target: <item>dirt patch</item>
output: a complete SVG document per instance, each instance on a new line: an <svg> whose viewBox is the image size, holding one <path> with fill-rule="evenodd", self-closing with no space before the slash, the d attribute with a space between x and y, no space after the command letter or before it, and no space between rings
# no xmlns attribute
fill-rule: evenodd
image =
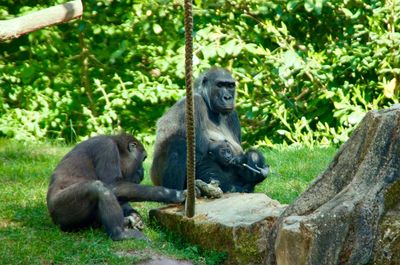
<svg viewBox="0 0 400 265"><path fill-rule="evenodd" d="M137 251L120 251L116 253L118 256L131 257L141 261L135 264L141 265L193 265L193 263L189 261L185 260L179 260L175 259L165 256L159 254L149 249L143 249L145 250Z"/></svg>
<svg viewBox="0 0 400 265"><path fill-rule="evenodd" d="M149 260L138 264L141 265L193 265L193 263L188 261L171 259L167 257L159 256L155 256L157 257L153 257Z"/></svg>

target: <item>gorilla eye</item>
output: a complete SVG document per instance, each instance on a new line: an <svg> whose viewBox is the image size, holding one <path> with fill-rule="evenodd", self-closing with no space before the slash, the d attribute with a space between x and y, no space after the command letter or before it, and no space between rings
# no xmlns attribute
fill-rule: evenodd
<svg viewBox="0 0 400 265"><path fill-rule="evenodd" d="M230 156L232 154L230 149L221 149L221 155L224 156Z"/></svg>
<svg viewBox="0 0 400 265"><path fill-rule="evenodd" d="M224 87L224 82L217 82L216 86L220 88Z"/></svg>
<svg viewBox="0 0 400 265"><path fill-rule="evenodd" d="M134 142L132 142L128 144L128 151L131 152L136 148L137 144Z"/></svg>

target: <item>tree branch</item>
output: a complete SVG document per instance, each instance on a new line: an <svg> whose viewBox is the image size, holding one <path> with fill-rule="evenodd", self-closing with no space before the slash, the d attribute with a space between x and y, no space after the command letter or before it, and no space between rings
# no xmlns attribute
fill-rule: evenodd
<svg viewBox="0 0 400 265"><path fill-rule="evenodd" d="M68 21L81 16L83 12L83 8L81 0L75 0L66 3L48 8L38 11L19 17L7 20L0 20L0 42L10 39L17 38L23 35L36 30L49 26L57 24Z"/></svg>

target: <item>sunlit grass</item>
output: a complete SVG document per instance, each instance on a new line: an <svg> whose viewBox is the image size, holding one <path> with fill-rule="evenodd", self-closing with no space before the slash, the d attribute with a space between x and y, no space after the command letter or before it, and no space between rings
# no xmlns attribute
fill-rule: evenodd
<svg viewBox="0 0 400 265"><path fill-rule="evenodd" d="M271 172L266 180L255 188L257 192L264 192L270 197L275 199L283 203L290 203L302 193L313 179L320 173L325 170L336 151L336 148L332 147L316 147L312 148L304 147L291 147L289 148L282 148L271 150L265 152L267 162L270 166Z"/></svg>
<svg viewBox="0 0 400 265"><path fill-rule="evenodd" d="M133 240L118 242L111 241L101 229L89 229L72 233L64 233L50 221L46 205L46 195L49 179L53 170L62 157L69 151L72 147L43 143L35 144L18 142L0 138L0 249L0 264L47 264L51 263L74 264L133 264L155 253L182 259L188 259L193 261L197 264L219 264L224 256L217 252L203 251L197 247L186 244L183 240L161 230L154 225L149 225L148 211L161 205L157 203L138 203L133 206L139 210L148 225L144 233L151 239L151 243ZM335 152L334 148L316 148L312 149L302 148L285 148L287 149L266 150L265 154L272 171L268 179L257 187L257 192L264 192L269 196L284 203L290 203L306 188L309 182L325 168ZM145 163L146 177L144 183L151 184L148 174L152 158L148 158ZM147 147L148 153L152 151L152 147Z"/></svg>

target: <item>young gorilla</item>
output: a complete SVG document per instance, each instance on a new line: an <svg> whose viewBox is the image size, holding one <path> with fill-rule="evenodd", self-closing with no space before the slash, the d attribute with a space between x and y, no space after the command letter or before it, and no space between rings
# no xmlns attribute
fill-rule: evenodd
<svg viewBox="0 0 400 265"><path fill-rule="evenodd" d="M127 134L120 134L113 136L97 136L80 143L71 150L62 160L53 172L47 195L47 204L50 215L54 223L59 225L62 230L73 230L99 223L103 225L108 235L114 240L121 240L131 238L145 238L142 232L135 229L130 229L126 226L130 219L135 219L137 213L128 203L132 201L153 201L171 203L181 203L185 200L183 192L162 187L138 185L143 180L144 172L142 164L146 157L146 152L142 144L132 136Z"/></svg>
<svg viewBox="0 0 400 265"><path fill-rule="evenodd" d="M234 154L228 141L212 141L209 145L208 154L202 158L198 165L198 178L209 184L213 179L219 182L219 186L223 192L253 192L255 185L263 181L266 177L269 171L269 167L265 162L263 155L259 151L252 149L243 154L237 155Z"/></svg>

